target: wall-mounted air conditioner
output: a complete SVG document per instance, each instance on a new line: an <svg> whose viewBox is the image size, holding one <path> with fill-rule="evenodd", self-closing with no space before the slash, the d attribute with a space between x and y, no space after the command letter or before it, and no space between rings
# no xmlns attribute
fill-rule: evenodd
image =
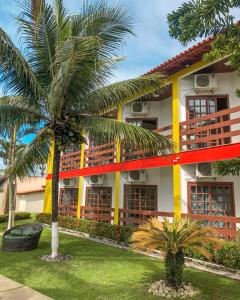
<svg viewBox="0 0 240 300"><path fill-rule="evenodd" d="M140 115L147 114L149 110L149 108L148 103L144 102L133 102L132 104L131 102L130 109L130 113L134 115Z"/></svg>
<svg viewBox="0 0 240 300"><path fill-rule="evenodd" d="M213 165L210 163L199 163L197 164L196 165L196 177L200 178L209 177L207 178L212 177L216 178L217 176L214 171Z"/></svg>
<svg viewBox="0 0 240 300"><path fill-rule="evenodd" d="M194 75L194 83L195 89L200 90L209 90L216 89L217 87L217 78L216 74L198 74Z"/></svg>
<svg viewBox="0 0 240 300"><path fill-rule="evenodd" d="M133 183L145 183L147 180L147 172L144 170L133 170L128 172L127 181Z"/></svg>
<svg viewBox="0 0 240 300"><path fill-rule="evenodd" d="M78 186L78 178L66 178L62 180L61 183L61 187L68 187L77 188Z"/></svg>
<svg viewBox="0 0 240 300"><path fill-rule="evenodd" d="M105 179L105 175L93 175L89 177L89 184L94 185L103 185Z"/></svg>

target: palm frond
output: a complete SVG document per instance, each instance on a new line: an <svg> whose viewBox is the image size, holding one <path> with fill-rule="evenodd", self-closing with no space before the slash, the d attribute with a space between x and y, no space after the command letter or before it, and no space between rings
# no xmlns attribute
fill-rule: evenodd
<svg viewBox="0 0 240 300"><path fill-rule="evenodd" d="M40 120L45 120L46 121L49 119L37 111L31 108L25 104L20 101L18 97L10 97L6 96L8 97L1 97L0 100L0 123L3 128L8 128L10 125L10 129L11 128L15 126L19 126L19 124L27 124L33 122L40 122Z"/></svg>
<svg viewBox="0 0 240 300"><path fill-rule="evenodd" d="M107 1L96 1L91 3L87 1L84 1L83 8L80 14L73 17L72 22L72 36L96 36L100 37L106 47L111 55L115 55L117 50L123 45L124 39L128 34L133 34L132 27L133 29L133 19L129 10L127 7L120 3L114 6L110 6Z"/></svg>
<svg viewBox="0 0 240 300"><path fill-rule="evenodd" d="M240 174L240 158L236 158L236 159L221 161L216 162L214 165L217 175L224 176L232 175L233 176L239 176Z"/></svg>
<svg viewBox="0 0 240 300"><path fill-rule="evenodd" d="M69 15L68 17L68 13L67 11L64 7L63 4L63 0L55 0L54 2L56 21L58 29L58 46L68 38L70 38L69 37L71 33L71 19Z"/></svg>
<svg viewBox="0 0 240 300"><path fill-rule="evenodd" d="M222 245L223 241L215 236L216 232L213 228L206 227L202 227L200 223L196 221L191 221L188 219L182 219L174 218L171 223L167 218L164 222L160 222L157 218L152 218L140 227L134 232L132 236L133 248L147 248L153 250L159 249L165 252L170 252L175 255L178 252L188 248L189 249L196 250L202 254L208 257L210 254L207 248L212 242L216 245Z"/></svg>
<svg viewBox="0 0 240 300"><path fill-rule="evenodd" d="M48 87L50 82L54 75L54 71L52 67L57 50L58 44L58 26L56 18L53 8L48 4L44 0L42 3L40 16L36 15L37 13L33 8L32 0L27 0L20 4L22 11L18 18L19 28L22 38L25 43L27 47L27 57L28 61L35 73L38 80L46 91ZM36 28L36 18L38 19L37 31Z"/></svg>
<svg viewBox="0 0 240 300"><path fill-rule="evenodd" d="M12 167L10 171L10 174L21 177L28 176L31 174L34 174L35 169L36 165L39 165L47 162L50 146L49 136L47 134L47 130L46 128L42 128L35 139L34 139L28 144L24 147L21 148L17 153L17 158L14 162Z"/></svg>
<svg viewBox="0 0 240 300"><path fill-rule="evenodd" d="M90 140L97 144L105 143L114 141L118 141L127 147L131 147L137 150L158 151L162 154L169 154L172 150L172 145L170 141L163 136L159 134L149 130L130 124L126 122L109 119L99 117L85 116L81 116L78 122L80 129L85 131L88 135Z"/></svg>
<svg viewBox="0 0 240 300"><path fill-rule="evenodd" d="M137 99L145 96L159 88L167 83L167 80L162 74L156 73L155 74L144 76L137 78L116 83L97 89L88 95L85 99L83 108L85 112L101 115L105 114L122 105L127 104Z"/></svg>
<svg viewBox="0 0 240 300"><path fill-rule="evenodd" d="M33 71L19 50L14 44L2 28L0 28L0 79L3 90L9 94L10 93L21 95L26 97L31 104L35 99L41 97L39 96L44 94L35 75Z"/></svg>

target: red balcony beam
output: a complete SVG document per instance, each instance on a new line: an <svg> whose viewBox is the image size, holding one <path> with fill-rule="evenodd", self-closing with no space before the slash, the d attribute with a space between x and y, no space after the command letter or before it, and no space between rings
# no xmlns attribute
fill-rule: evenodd
<svg viewBox="0 0 240 300"><path fill-rule="evenodd" d="M171 155L164 157L155 157L147 158L124 162L116 163L100 166L91 167L62 172L59 173L61 179L68 178L83 176L87 176L108 173L119 171L126 171L151 168L171 166L175 164L180 164L180 165L197 163L204 162L210 162L215 161L235 158L240 156L240 143L220 146L204 149L200 149L191 151L183 152ZM53 174L49 174L46 179L51 179Z"/></svg>

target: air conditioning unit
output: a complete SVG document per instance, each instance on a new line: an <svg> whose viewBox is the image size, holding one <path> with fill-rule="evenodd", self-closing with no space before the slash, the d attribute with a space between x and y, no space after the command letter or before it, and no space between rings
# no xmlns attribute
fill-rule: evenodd
<svg viewBox="0 0 240 300"><path fill-rule="evenodd" d="M211 90L217 88L217 78L216 74L197 74L195 75L194 76L194 83L195 89L200 90Z"/></svg>
<svg viewBox="0 0 240 300"><path fill-rule="evenodd" d="M214 171L214 169L211 163L198 163L196 166L196 177L200 178L209 177L217 177L217 176Z"/></svg>
<svg viewBox="0 0 240 300"><path fill-rule="evenodd" d="M78 187L78 178L66 178L62 180L61 185L63 187Z"/></svg>
<svg viewBox="0 0 240 300"><path fill-rule="evenodd" d="M102 185L104 183L105 177L104 175L93 175L89 177L89 184L94 185Z"/></svg>
<svg viewBox="0 0 240 300"><path fill-rule="evenodd" d="M133 170L128 173L127 181L129 182L136 183L143 183L147 181L147 174L145 170Z"/></svg>
<svg viewBox="0 0 240 300"><path fill-rule="evenodd" d="M130 113L136 115L140 115L147 114L148 112L149 106L148 108L148 103L144 102L133 102L131 105L130 109Z"/></svg>

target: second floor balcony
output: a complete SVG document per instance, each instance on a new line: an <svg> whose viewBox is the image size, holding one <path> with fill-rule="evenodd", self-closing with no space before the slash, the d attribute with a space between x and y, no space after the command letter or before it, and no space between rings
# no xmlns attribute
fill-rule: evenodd
<svg viewBox="0 0 240 300"><path fill-rule="evenodd" d="M183 152L206 148L208 148L230 144L240 143L240 106L236 106L228 109L225 109L196 118L192 118L186 121L180 122L179 126L180 138L180 151ZM94 146L85 147L84 154L84 162L83 167L85 168L109 164L116 163L116 145L115 141L110 143ZM61 162L60 171L66 171L75 170L80 168L80 163L81 151L74 151L61 155ZM152 153L141 151L135 151L121 147L121 162L151 157L159 156L159 153ZM170 139L172 136L172 126L170 123L169 125L158 129L156 131Z"/></svg>

